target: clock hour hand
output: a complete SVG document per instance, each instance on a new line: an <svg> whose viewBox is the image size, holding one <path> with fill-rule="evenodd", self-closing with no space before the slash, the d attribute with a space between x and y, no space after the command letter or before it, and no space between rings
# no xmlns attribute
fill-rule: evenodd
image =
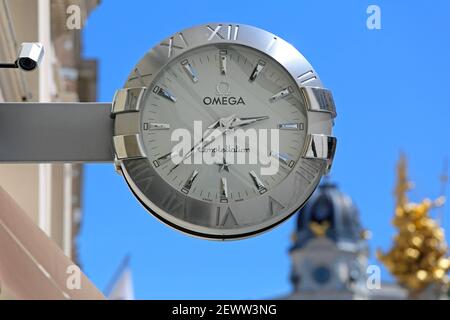
<svg viewBox="0 0 450 320"><path fill-rule="evenodd" d="M236 119L236 115L232 115L228 117L222 117L207 128L211 130L205 132L201 140L183 157L182 161L191 155L194 150L201 146L205 147L215 141L215 139L227 132L230 128L230 124Z"/></svg>
<svg viewBox="0 0 450 320"><path fill-rule="evenodd" d="M231 125L229 125L229 129L232 129L244 126L259 121L269 119L269 117L267 116L261 116L257 117L252 117L240 118L234 117L231 123ZM228 172L230 172L230 165L226 162L226 158L224 154L223 163L216 163L220 166L219 171L220 172L224 170Z"/></svg>
<svg viewBox="0 0 450 320"><path fill-rule="evenodd" d="M223 117L219 119L208 127L208 130L204 134L201 140L189 150L177 164L170 169L169 174L175 169L187 158L197 149L200 147L205 147L215 141L215 139L222 135L230 130L230 126L236 117L235 115L232 115L228 117Z"/></svg>
<svg viewBox="0 0 450 320"><path fill-rule="evenodd" d="M244 126L259 121L269 119L269 117L267 116L261 116L257 117L252 117L240 118L234 117L234 118L229 128L232 129ZM226 162L226 158L224 154L223 163L216 163L220 166L219 171L220 172L224 170L228 172L230 172L230 165Z"/></svg>

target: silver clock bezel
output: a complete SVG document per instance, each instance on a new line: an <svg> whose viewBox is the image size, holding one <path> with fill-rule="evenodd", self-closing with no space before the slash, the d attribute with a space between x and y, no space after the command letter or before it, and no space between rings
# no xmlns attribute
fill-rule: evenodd
<svg viewBox="0 0 450 320"><path fill-rule="evenodd" d="M303 158L296 163L292 171L279 185L260 196L240 202L221 203L201 201L190 197L178 190L174 189L161 178L147 159L141 146L140 114L139 105L144 90L150 86L157 75L169 62L188 51L207 45L234 44L246 46L257 50L269 56L280 64L290 74L304 94L311 94L309 88L323 88L318 76L307 60L291 45L282 39L264 30L251 26L233 23L212 23L186 29L167 38L150 50L139 62L129 76L123 87L133 93L132 99L125 99L122 93L117 93L113 101L114 131L114 143L117 162L132 192L149 212L168 225L182 232L202 238L223 240L244 238L267 231L287 219L303 206L316 188L322 176L330 166L334 153L336 141L331 135L335 112L334 107L321 108L312 103L307 110L307 139L303 153ZM239 222L236 212L247 212L249 211L267 213L268 219L254 225L239 214ZM235 222L239 223L239 228L220 228L221 219L227 219L228 209L234 214ZM319 148L314 147L314 154L310 149L315 143ZM320 147L321 140L325 142L325 147ZM274 207L274 203L278 205L276 213ZM310 97L307 101L316 101Z"/></svg>

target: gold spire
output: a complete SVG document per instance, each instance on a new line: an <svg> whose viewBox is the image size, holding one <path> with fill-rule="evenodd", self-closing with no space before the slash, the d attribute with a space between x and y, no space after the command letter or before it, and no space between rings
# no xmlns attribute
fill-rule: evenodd
<svg viewBox="0 0 450 320"><path fill-rule="evenodd" d="M433 202L428 199L424 199L421 203L410 203L407 196L407 192L411 189L411 184L408 179L407 174L407 163L406 158L402 153L397 168L397 184L395 189L396 205L394 218L392 222L394 226L398 229L398 233L394 238L394 242L390 251L384 255L379 249L377 255L379 260L383 262L399 283L405 287L413 294L421 291L429 285L433 283L441 286L447 283L447 273L450 268L450 259L446 257L447 251L447 247L443 230L436 221L429 217L429 209L443 204L442 197L437 201Z"/></svg>
<svg viewBox="0 0 450 320"><path fill-rule="evenodd" d="M397 166L397 185L394 192L396 197L396 206L399 207L406 205L408 201L407 193L412 187L411 183L408 181L407 172L407 163L405 155L401 153L399 162Z"/></svg>

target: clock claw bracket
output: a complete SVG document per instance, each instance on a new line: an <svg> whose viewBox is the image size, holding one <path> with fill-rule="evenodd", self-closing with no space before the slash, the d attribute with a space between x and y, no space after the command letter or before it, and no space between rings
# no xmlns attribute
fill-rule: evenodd
<svg viewBox="0 0 450 320"><path fill-rule="evenodd" d="M318 132L308 134L303 153L303 158L310 159L319 159L327 161L326 174L330 171L336 149L337 143L336 137L326 134ZM331 122L337 115L334 100L331 91L320 87L310 87L306 86L300 88L306 102L308 112L316 113L314 112L329 114Z"/></svg>
<svg viewBox="0 0 450 320"><path fill-rule="evenodd" d="M330 171L333 160L335 154L337 142L336 138L332 136L320 134L311 134L307 136L306 147L303 153L303 158L308 159L318 159L327 161L326 174Z"/></svg>
<svg viewBox="0 0 450 320"><path fill-rule="evenodd" d="M301 87L301 91L304 97L307 104L308 111L329 113L333 119L337 116L333 95L331 91L327 89L319 87L312 87L304 86L306 87Z"/></svg>
<svg viewBox="0 0 450 320"><path fill-rule="evenodd" d="M114 123L113 144L117 161L129 159L137 159L146 157L140 138L140 108L147 89L144 87L132 87L117 90L113 100L111 111L111 117L114 118Z"/></svg>

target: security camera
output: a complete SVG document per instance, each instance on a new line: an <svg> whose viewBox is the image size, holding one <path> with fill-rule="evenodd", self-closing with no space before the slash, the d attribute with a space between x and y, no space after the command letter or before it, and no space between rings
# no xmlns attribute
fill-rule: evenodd
<svg viewBox="0 0 450 320"><path fill-rule="evenodd" d="M16 63L17 67L25 71L32 71L38 67L43 57L44 53L44 46L40 43L31 43L27 42L22 44L20 49L18 58L15 63Z"/></svg>
<svg viewBox="0 0 450 320"><path fill-rule="evenodd" d="M44 53L44 46L40 43L22 43L20 48L19 55L16 61L12 63L0 63L0 69L9 68L19 68L25 71L32 71L38 67L43 57Z"/></svg>

